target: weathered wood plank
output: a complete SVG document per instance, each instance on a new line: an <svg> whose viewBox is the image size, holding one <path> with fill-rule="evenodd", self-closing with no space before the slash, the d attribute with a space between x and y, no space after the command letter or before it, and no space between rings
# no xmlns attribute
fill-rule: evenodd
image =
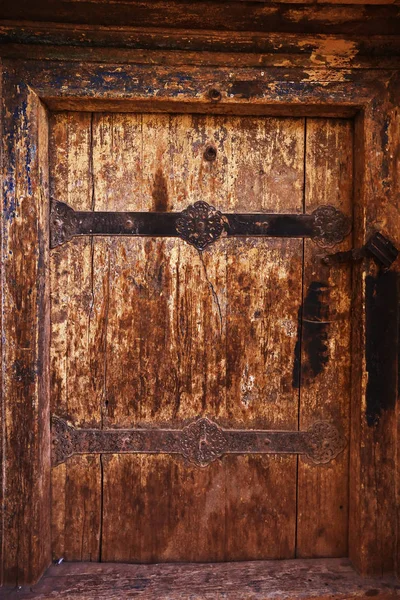
<svg viewBox="0 0 400 600"><path fill-rule="evenodd" d="M399 597L399 585L392 579L381 580L359 577L351 567L348 560L329 559L311 561L303 560L218 564L176 565L137 565L117 564L111 565L87 563L81 564L64 564L51 568L34 590L8 591L5 595L6 600L48 600L55 597L70 600L80 599L95 600L143 597L150 600L213 600L217 598L223 600L290 600L294 598L301 600L348 600L370 597L385 600Z"/></svg>
<svg viewBox="0 0 400 600"><path fill-rule="evenodd" d="M395 307L399 302L399 261L387 275L380 274L374 265L366 265L354 280L355 318L356 326L353 337L353 380L352 431L350 463L350 526L349 549L351 559L360 571L381 574L399 568L399 505L395 482L399 475L398 463L399 408L398 388L393 384L398 379L399 347L395 331L399 317ZM400 88L399 77L396 72L388 83L388 93L372 101L365 112L356 121L355 170L356 179L355 196L355 242L360 247L370 233L378 229L399 245L400 240L399 187L399 125L397 109ZM383 306L382 297L387 298Z"/></svg>
<svg viewBox="0 0 400 600"><path fill-rule="evenodd" d="M193 2L157 1L151 3L138 1L127 2L114 2L111 14L104 2L90 2L66 0L56 10L53 2L46 0L40 0L29 6L18 0L3 7L2 12L3 19L42 21L90 24L98 26L135 26L156 28L161 27L208 30L295 32L306 33L356 33L389 35L398 33L399 19L399 8L394 5L350 4L344 5L332 4L297 4L249 2L211 2L199 1Z"/></svg>
<svg viewBox="0 0 400 600"><path fill-rule="evenodd" d="M102 260L102 256L96 256L91 239L75 240L64 249L51 252L51 405L52 413L62 414L78 426L99 426L101 422L102 374L102 325L104 318L99 308L104 296L103 287L94 285L93 264ZM52 519L53 557L80 560L98 560L99 554L101 488L101 475L99 457L74 457L71 461L52 470ZM92 205L91 114L87 113L74 115L64 113L53 116L51 121L50 156L51 192L52 198L65 198L75 208L90 209Z"/></svg>
<svg viewBox="0 0 400 600"><path fill-rule="evenodd" d="M227 325L226 406L228 421L236 427L268 429L296 429L298 416L297 395L291 384L295 339L295 328L298 304L301 300L301 240L255 240L233 240L227 249ZM250 558L289 557L294 555L296 458L292 456L269 457L249 456L226 459L226 479L232 487L227 497L227 556L234 560ZM300 119L250 119L241 121L235 119L230 126L232 140L227 156L229 167L226 188L230 199L229 210L237 212L244 210L259 212L301 212L304 159L304 121Z"/></svg>
<svg viewBox="0 0 400 600"><path fill-rule="evenodd" d="M324 251L308 240L304 240L304 271L303 275L304 299L302 310L299 314L299 366L296 385L300 385L300 429L305 429L317 420L326 420L335 424L349 440L349 418L351 399L350 377L351 355L350 345L351 333L351 266L346 264L327 268L320 259L330 251ZM346 556L348 531L348 464L349 446L332 462L319 469L299 458L298 495L297 557ZM353 138L351 121L339 120L307 119L306 152L305 208L307 213L321 205L330 204L352 217L352 178ZM352 240L349 236L336 250L346 250L352 247Z"/></svg>
<svg viewBox="0 0 400 600"><path fill-rule="evenodd" d="M142 64L151 65L158 63L167 65L224 66L250 68L294 67L305 69L313 69L315 77L319 70L332 66L336 69L398 69L400 65L400 57L398 53L398 44L388 44L388 55L380 55L379 48L371 48L371 55L360 55L351 41L347 43L344 39L343 46L339 43L336 49L334 42L325 49L323 45L316 45L317 49L322 48L321 54L311 51L305 55L293 53L285 54L244 53L234 52L229 53L200 51L174 51L167 54L163 51L141 50L134 50L112 47L108 48L69 46L52 46L25 44L0 44L0 56L10 59L25 59L29 56L40 61L56 61L85 62L109 64L121 63L128 64ZM68 106L63 106L61 110L68 110ZM102 112L108 112L107 108Z"/></svg>
<svg viewBox="0 0 400 600"><path fill-rule="evenodd" d="M398 68L400 59L400 36L374 35L364 36L351 33L344 35L279 33L237 32L232 36L231 32L172 29L151 29L127 27L119 28L94 28L89 25L70 25L58 23L17 23L0 21L0 56L24 59L28 57L46 61L53 60L104 62L186 65L216 65L238 67L258 67L341 68Z"/></svg>
<svg viewBox="0 0 400 600"><path fill-rule="evenodd" d="M95 47L100 51L112 46L116 49L135 50L145 49L150 52L159 50L172 51L171 56L175 56L177 51L194 52L199 51L217 53L222 52L228 60L232 53L247 54L285 55L289 61L291 55L314 56L315 61L324 56L347 55L348 60L362 56L371 57L374 53L382 59L398 49L399 34L391 36L381 35L358 35L353 31L348 34L324 34L319 32L315 34L279 32L236 31L233 37L231 32L207 30L163 29L148 29L141 27L94 27L89 24L38 23L6 21L0 21L0 40L3 45L45 45L50 49L59 45L67 46L66 61L72 52L72 46L83 48ZM164 54L164 58L168 61L168 54ZM290 63L281 66L289 67Z"/></svg>
<svg viewBox="0 0 400 600"><path fill-rule="evenodd" d="M5 437L6 433L5 428L5 408L4 395L0 393L0 508L0 586L2 586L4 582L4 559L3 555L4 527L5 513L3 508L4 504L5 468L5 457L4 453ZM3 63L0 58L0 97L3 98ZM2 192L3 194L3 184L4 178L3 165L1 161L0 166L0 183ZM0 368L0 384L2 390L3 388L3 370ZM0 323L1 331L3 331L3 326L2 322L3 318L3 312L1 309L0 316ZM1 112L0 119L0 129L3 133L3 115ZM0 302L2 307L3 286L0 284ZM0 339L0 344L1 358L3 355L3 347L2 336ZM1 159L3 159L3 150L0 155Z"/></svg>
<svg viewBox="0 0 400 600"><path fill-rule="evenodd" d="M47 217L48 209L47 114L36 94L15 77L12 69L3 76L3 94L2 151L3 155L2 266L1 279L2 297L2 394L4 426L3 455L3 473L2 536L4 581L8 583L35 582L50 562L50 534L49 511L50 490L49 449L49 366L46 351L49 341L48 254L49 243Z"/></svg>
<svg viewBox="0 0 400 600"><path fill-rule="evenodd" d="M387 80L393 75L391 71L358 70L300 69L272 69L240 68L236 69L217 67L178 67L164 66L79 64L79 77L70 77L70 73L76 73L77 64L62 62L28 61L18 63L20 77L45 98L47 106L58 111L62 107L69 107L73 110L106 110L132 112L160 111L186 113L201 112L222 114L226 113L260 115L271 115L354 116L361 105L367 105L371 98L385 93ZM209 91L212 87L220 90L222 98L218 104L210 100ZM6 59L4 64L14 64Z"/></svg>

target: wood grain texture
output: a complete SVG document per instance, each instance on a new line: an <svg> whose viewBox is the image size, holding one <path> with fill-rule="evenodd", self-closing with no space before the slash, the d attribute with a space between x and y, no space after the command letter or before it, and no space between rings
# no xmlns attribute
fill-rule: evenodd
<svg viewBox="0 0 400 600"><path fill-rule="evenodd" d="M103 299L103 288L94 286L92 272L94 257L93 244L89 238L75 240L62 251L51 252L51 400L52 412L61 413L78 425L95 427L101 425L102 379L102 343L104 315L97 315L98 305L97 298ZM52 522L53 558L63 557L67 559L95 560L99 558L101 487L100 457L74 457L71 461L52 470ZM92 206L91 113L74 115L64 114L51 118L50 153L51 195L54 199L63 196L76 209L89 210ZM79 311L75 306L75 297L79 297Z"/></svg>
<svg viewBox="0 0 400 600"><path fill-rule="evenodd" d="M48 257L48 226L46 217L48 209L47 126L47 115L36 94L22 84L17 89L13 71L8 71L3 80L3 97L6 105L13 110L3 110L2 150L3 156L2 264L1 277L2 299L2 416L4 420L3 459L2 547L3 553L4 583L35 582L50 562L49 545L50 538L49 507L50 494L49 431L49 366L47 349L49 344Z"/></svg>
<svg viewBox="0 0 400 600"><path fill-rule="evenodd" d="M101 425L108 427L179 425L199 415L207 415L230 427L295 428L297 424L297 391L290 385L297 311L301 296L301 240L222 241L201 254L180 240L98 238L92 241L92 257L86 259L80 246L80 258L74 257L74 268L80 274L91 273L93 290L104 290L93 296L92 317L93 328L102 332L97 339L97 356L80 352L82 334L79 349L57 350L53 363L55 383L79 367L79 382L68 386L68 415L76 421L83 389L86 393L86 422L91 421L90 410L101 411ZM98 210L180 210L200 197L224 210L301 211L303 175L303 120L151 115L93 115L92 151L75 142L73 158L78 165L82 151L93 163L92 206ZM109 456L102 458L104 488L101 556L103 560L218 560L293 556L294 550L296 458L292 457L230 457L204 470L183 463L180 458L162 457ZM69 275L69 319L82 314L82 282L72 287ZM202 156L207 143L217 147L217 161L208 164ZM58 278L53 295L66 298L66 285ZM73 183L82 180L74 165L69 165ZM61 187L57 199L67 199ZM90 384L102 389L98 396ZM56 503L61 490L55 491Z"/></svg>
<svg viewBox="0 0 400 600"><path fill-rule="evenodd" d="M44 98L48 107L55 110L61 109L132 112L145 112L200 113L296 116L354 116L361 106L367 105L376 95L385 94L385 82L394 74L390 71L381 70L378 77L376 70L359 71L355 70L276 68L267 69L181 66L177 67L154 65L108 65L84 63L79 66L79 78L69 76L77 70L74 62L32 61L17 61L19 76ZM213 88L221 89L222 101L216 104L210 100L209 91ZM14 65L13 61L5 60L5 64Z"/></svg>
<svg viewBox="0 0 400 600"><path fill-rule="evenodd" d="M0 56L44 60L90 61L96 63L131 63L183 65L217 65L235 67L292 67L318 69L325 68L346 69L399 68L400 58L400 35L356 35L352 32L347 34L299 34L283 32L279 33L239 32L210 31L158 28L156 34L154 29L127 27L120 28L94 27L90 25L53 23L0 22Z"/></svg>
<svg viewBox="0 0 400 600"><path fill-rule="evenodd" d="M303 306L302 313L299 317L301 341L301 350L299 380L300 390L300 429L305 429L318 419L333 422L349 440L351 341L351 265L325 266L320 259L330 251L323 250L308 240L304 240ZM348 472L349 449L348 445L346 451L342 453L332 462L320 469L316 469L299 457L298 496L297 557L346 556L348 531ZM353 180L353 139L352 122L345 120L306 119L306 165L305 210L311 213L318 205L331 204L352 218ZM343 243L330 252L352 248L352 240L350 235Z"/></svg>
<svg viewBox="0 0 400 600"><path fill-rule="evenodd" d="M369 381L366 358L368 324L366 320L366 282L368 277L379 278L376 266L368 265L354 280L355 313L354 318L357 325L353 339L353 364L352 441L350 460L350 557L360 571L380 574L399 569L399 503L396 488L399 470L398 465L399 405L398 390L393 386L382 401L379 418L372 423L368 417ZM355 240L358 245L377 228L399 245L400 236L399 189L399 157L400 137L397 105L400 97L400 79L396 72L387 85L387 93L375 99L356 121L355 172L356 187ZM399 368L399 347L391 344L390 353L393 369ZM392 267L392 275L399 277L399 261ZM379 352L376 358L378 362L384 358ZM394 314L393 323L394 327L398 317Z"/></svg>
<svg viewBox="0 0 400 600"><path fill-rule="evenodd" d="M0 508L0 588L4 582L4 537L5 529L4 525L5 513L4 508L5 488L5 458L4 447L6 431L5 430L5 405L4 396L1 392L0 397ZM0 157L0 184L3 191L3 151L1 148ZM0 96L2 99L3 93L3 67L2 60L0 60ZM0 369L0 389L3 389L3 369ZM3 332L3 310L0 313L0 327ZM3 286L0 284L0 301L2 307ZM0 346L1 356L3 356L3 345L2 338L0 338ZM3 130L3 117L1 114L0 121L1 132Z"/></svg>
<svg viewBox="0 0 400 600"><path fill-rule="evenodd" d="M399 584L392 579L363 578L356 574L347 560L331 559L309 561L300 559L295 561L271 561L267 562L183 565L133 565L119 564L109 565L88 563L84 564L67 564L51 567L43 579L33 590L5 591L4 598L8 600L49 600L53 598L95 600L127 598L145 598L151 600L216 600L277 600L349 600L372 597L382 600L399 598Z"/></svg>
<svg viewBox="0 0 400 600"><path fill-rule="evenodd" d="M39 0L33 5L28 6L20 0L16 0L2 8L2 19L15 20L87 24L118 27L133 26L153 28L168 27L172 29L272 32L327 33L362 33L366 34L379 33L383 35L398 34L399 16L399 7L395 5L349 4L344 5L317 3L312 4L260 2L208 2L204 1L188 2L162 1L144 2L139 0L130 2L114 2L111 14L105 2L96 2L64 0L62 5L51 0Z"/></svg>

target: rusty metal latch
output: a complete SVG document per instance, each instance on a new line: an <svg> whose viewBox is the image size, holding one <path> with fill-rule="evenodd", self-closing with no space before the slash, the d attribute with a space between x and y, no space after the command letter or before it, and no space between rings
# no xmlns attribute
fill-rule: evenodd
<svg viewBox="0 0 400 600"><path fill-rule="evenodd" d="M76 211L63 202L52 201L50 217L50 246L54 248L63 244L75 236L97 235L179 237L200 250L224 236L306 237L311 237L320 247L329 248L341 242L351 232L351 223L349 218L335 207L328 205L320 206L310 214L223 213L204 201L198 201L181 212L110 212Z"/></svg>
<svg viewBox="0 0 400 600"><path fill-rule="evenodd" d="M399 251L390 240L380 233L376 232L371 236L363 247L358 249L354 249L344 252L339 252L326 256L322 260L325 264L330 265L352 262L357 262L369 257L373 258L378 265L384 270L388 270L399 255Z"/></svg>
<svg viewBox="0 0 400 600"><path fill-rule="evenodd" d="M196 419L181 429L152 429L148 428L124 429L77 429L58 416L52 416L52 461L53 467L62 463L75 454L176 454L181 455L190 462L200 467L204 467L226 454L303 454L314 464L322 464L330 462L346 448L346 440L333 424L325 421L317 421L306 431L265 431L224 429L214 422L204 417Z"/></svg>

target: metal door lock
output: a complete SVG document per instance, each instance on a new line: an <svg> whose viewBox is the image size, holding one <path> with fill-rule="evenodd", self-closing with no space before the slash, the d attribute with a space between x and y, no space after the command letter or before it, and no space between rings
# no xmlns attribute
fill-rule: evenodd
<svg viewBox="0 0 400 600"><path fill-rule="evenodd" d="M327 265L331 265L352 262L358 262L366 258L373 258L382 270L388 270L397 258L399 253L399 251L390 240L380 233L376 231L368 240L364 246L358 249L352 249L348 251L340 252L328 255L322 259L322 262Z"/></svg>

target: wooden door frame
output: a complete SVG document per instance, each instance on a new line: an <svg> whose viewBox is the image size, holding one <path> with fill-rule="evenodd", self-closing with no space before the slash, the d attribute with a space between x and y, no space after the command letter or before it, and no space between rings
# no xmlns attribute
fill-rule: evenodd
<svg viewBox="0 0 400 600"><path fill-rule="evenodd" d="M2 410L1 496L3 511L0 523L2 543L0 547L3 582L9 584L29 584L38 580L51 561L50 516L49 343L50 319L49 288L49 235L48 110L133 111L160 111L258 115L352 117L355 124L354 245L361 247L370 233L377 229L386 235L396 244L400 244L399 200L400 196L400 76L397 70L351 69L334 70L322 68L311 76L301 68L249 67L122 63L118 64L57 60L5 58L2 65L2 168L3 190L2 230ZM398 346L383 356L379 342L373 349L384 362L378 374L384 393L376 408L377 419L374 425L368 424L366 417L368 397L367 346L368 322L366 277L376 275L376 267L366 261L354 269L353 288L353 314L350 476L349 556L356 569L363 574L398 573L399 561L400 474L398 468L400 453L397 390L383 383L398 365ZM396 293L398 266L391 270L396 275L384 276L384 294ZM216 102L209 95L211 88L221 91L221 100Z"/></svg>

